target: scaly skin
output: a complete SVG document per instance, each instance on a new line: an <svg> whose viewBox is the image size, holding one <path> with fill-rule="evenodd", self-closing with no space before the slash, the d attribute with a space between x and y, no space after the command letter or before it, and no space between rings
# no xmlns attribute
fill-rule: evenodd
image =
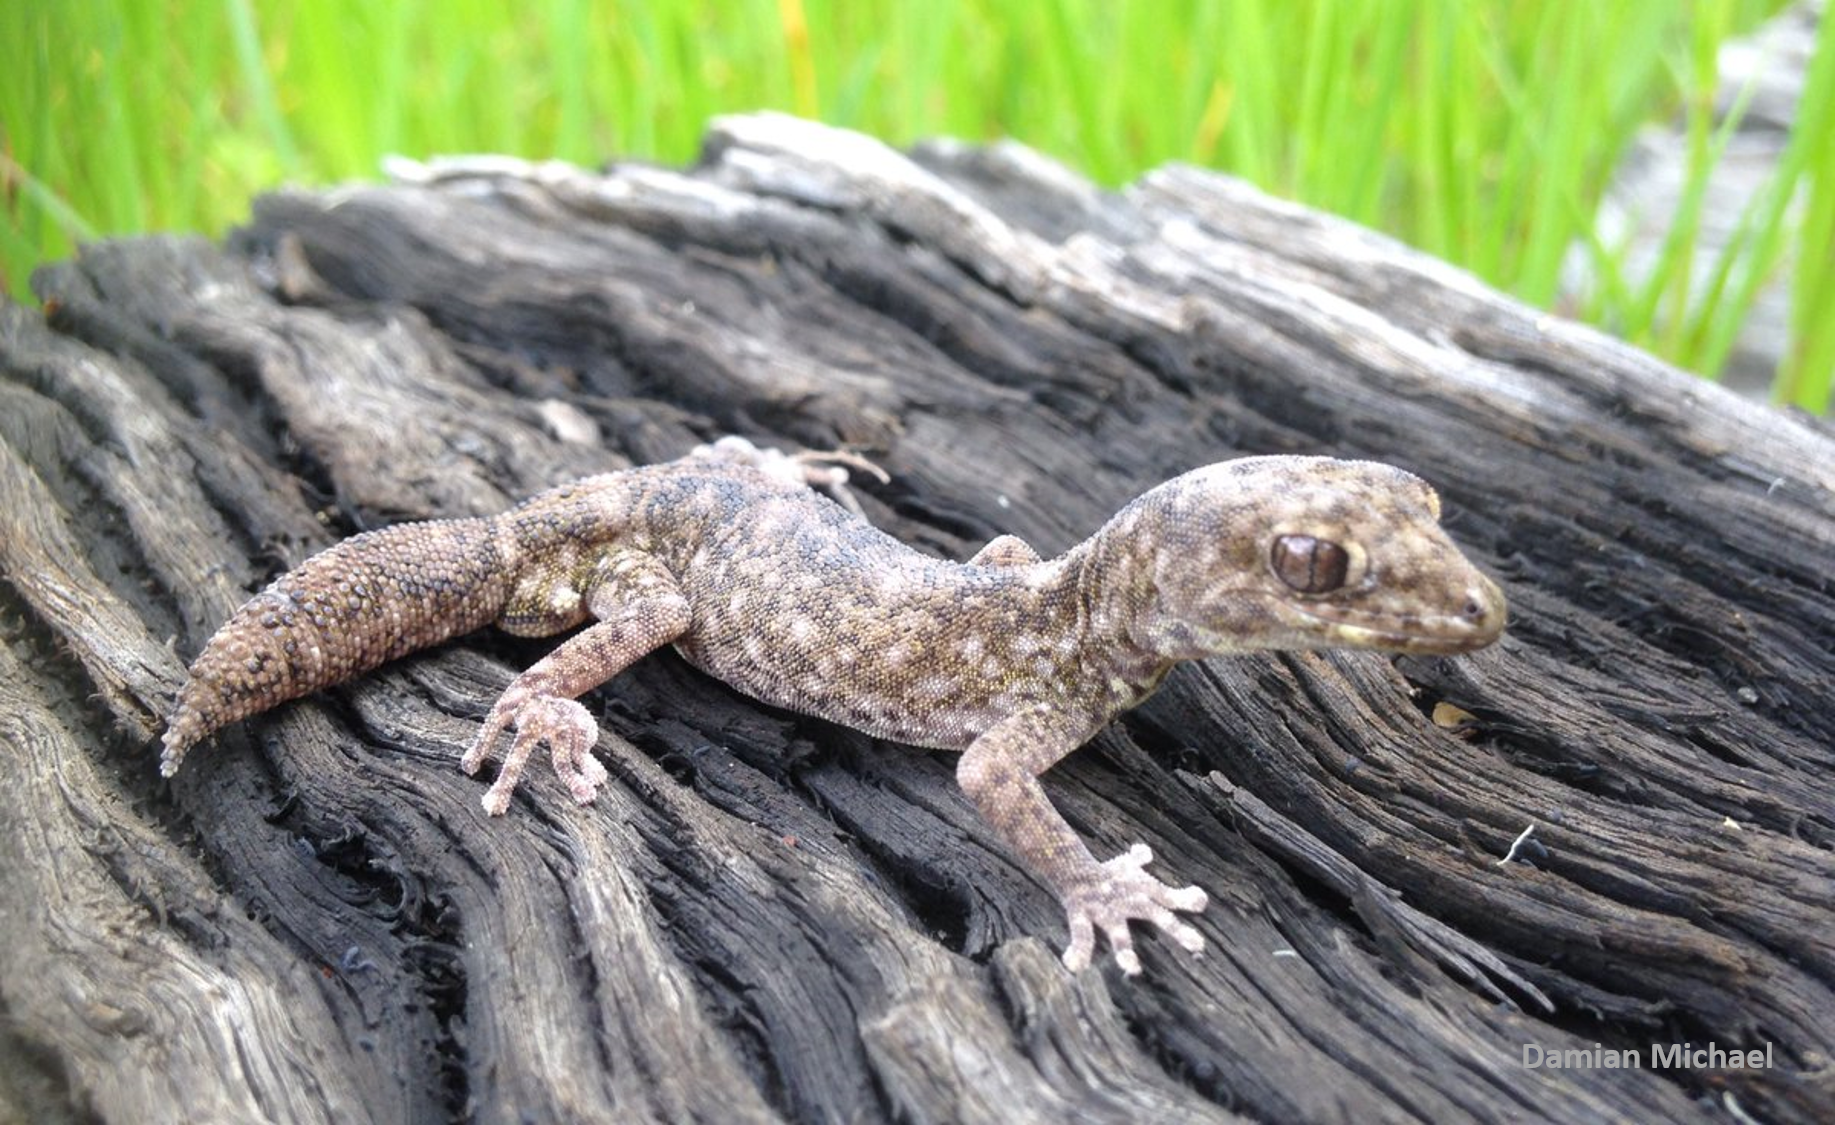
<svg viewBox="0 0 1835 1125"><path fill-rule="evenodd" d="M1152 854L1142 845L1099 863L1045 796L1037 778L1121 711L1142 702L1177 661L1257 649L1375 648L1401 652L1458 653L1491 644L1504 628L1504 597L1440 531L1438 497L1419 478L1382 464L1299 457L1246 458L1191 471L1135 499L1086 542L1047 562L1019 539L1003 535L962 565L910 550L807 487L843 481L846 474L729 438L679 461L585 479L539 495L498 517L410 524L357 536L305 562L236 612L199 654L165 734L162 771L175 772L187 748L223 725L351 677L409 652L492 623L517 635L550 635L592 622L515 680L498 700L461 764L474 773L512 727L515 737L483 806L504 813L528 755L543 741L574 797L590 802L606 772L590 753L598 728L576 698L656 647L672 643L691 663L755 698L909 744L962 752L957 778L978 811L1064 903L1072 938L1063 959L1074 970L1088 965L1100 930L1126 973L1140 971L1127 923L1148 920L1195 953L1203 940L1177 913L1203 910L1202 890L1169 887L1143 871Z"/></svg>

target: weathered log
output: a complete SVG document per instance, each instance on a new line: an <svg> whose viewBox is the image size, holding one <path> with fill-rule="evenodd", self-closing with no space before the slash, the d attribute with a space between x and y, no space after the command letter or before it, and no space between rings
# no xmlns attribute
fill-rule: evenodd
<svg viewBox="0 0 1835 1125"><path fill-rule="evenodd" d="M1169 167L1109 196L1018 147L925 146L907 157L853 135L766 115L716 122L697 168L581 170L494 160L401 168L395 184L268 196L223 247L190 238L104 242L37 276L46 311L0 307L0 622L0 792L0 1108L103 1120L1218 1121L1827 1119L1835 1114L1835 613L1835 438L1822 422L1745 403L1586 329L1539 314L1388 240L1209 173ZM1210 891L1203 959L1143 934L1144 977L1062 971L1057 903L1002 851L953 784L953 761L759 706L660 653L589 697L613 780L590 808L534 770L506 819L488 820L454 761L501 688L550 644L481 633L231 728L163 784L153 744L190 654L249 591L338 536L402 519L487 513L569 477L672 456L728 431L778 445L866 447L893 477L858 485L871 519L916 546L959 559L1000 531L1061 550L1145 487L1199 464L1247 453L1328 453L1397 462L1440 486L1453 536L1504 581L1514 614L1507 640L1472 657L1256 656L1194 664L1046 779L1055 799L1102 856L1145 838L1168 878ZM1653 1066L1652 1046L1769 1049L1769 1068ZM1636 1068L1529 1069L1524 1047L1642 1051Z"/></svg>

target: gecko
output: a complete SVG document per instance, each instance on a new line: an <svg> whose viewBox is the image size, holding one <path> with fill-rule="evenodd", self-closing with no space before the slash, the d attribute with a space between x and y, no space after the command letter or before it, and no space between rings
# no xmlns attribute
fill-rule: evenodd
<svg viewBox="0 0 1835 1125"><path fill-rule="evenodd" d="M530 754L543 743L572 798L590 803L608 773L592 754L599 728L579 697L662 645L750 697L907 745L959 752L955 778L975 810L1063 907L1070 937L1061 960L1073 972L1090 965L1098 932L1126 976L1141 972L1129 923L1147 922L1196 955L1204 938L1186 919L1208 905L1201 887L1172 887L1146 871L1154 856L1142 843L1100 862L1047 797L1039 777L1120 713L1146 700L1176 664L1220 654L1343 647L1454 655L1491 644L1506 625L1505 597L1441 529L1439 495L1419 477L1386 464L1305 456L1249 456L1192 470L1138 496L1085 541L1046 561L1022 539L1003 534L960 564L923 554L817 489L844 490L848 472L833 454L786 454L730 436L674 461L588 477L541 493L496 516L414 522L361 533L312 556L244 604L209 639L189 669L162 740L161 773L172 776L190 747L223 726L348 679L414 651L491 625L517 636L550 636L583 627L513 679L486 714L459 766L474 775L508 736L509 746L481 804L493 817L505 813Z"/></svg>

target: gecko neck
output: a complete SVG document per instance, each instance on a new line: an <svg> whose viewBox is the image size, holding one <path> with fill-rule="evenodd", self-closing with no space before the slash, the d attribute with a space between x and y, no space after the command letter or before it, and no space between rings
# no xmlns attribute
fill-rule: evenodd
<svg viewBox="0 0 1835 1125"><path fill-rule="evenodd" d="M1180 478L1136 498L1067 555L1067 580L1074 582L1091 624L1090 639L1113 646L1119 657L1131 666L1157 665L1162 676L1171 663L1208 657L1231 649L1219 647L1169 606L1162 580L1168 570L1190 569L1192 563L1231 531L1226 520L1205 520L1205 529L1194 537L1188 496Z"/></svg>
<svg viewBox="0 0 1835 1125"><path fill-rule="evenodd" d="M1152 691L1176 660L1186 658L1184 653L1167 653L1154 582L1156 559L1149 539L1141 536L1144 514L1131 504L1102 528L1055 561L1039 565L1057 569L1045 599L1063 605L1075 620L1068 625L1079 639L1087 660L1104 679L1118 678L1133 687L1136 701Z"/></svg>

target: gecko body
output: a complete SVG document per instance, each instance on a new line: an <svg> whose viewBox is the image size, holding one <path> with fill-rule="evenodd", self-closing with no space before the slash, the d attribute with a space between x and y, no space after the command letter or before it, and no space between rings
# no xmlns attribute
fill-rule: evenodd
<svg viewBox="0 0 1835 1125"><path fill-rule="evenodd" d="M516 635L548 636L586 625L509 684L460 763L475 773L512 728L512 742L483 807L503 814L529 754L544 741L574 798L589 802L607 773L591 754L598 728L577 698L655 648L672 644L690 663L753 697L904 743L961 752L956 776L980 814L1064 904L1071 934L1065 964L1087 966L1100 931L1126 973L1140 970L1127 923L1147 920L1195 952L1203 940L1178 914L1204 909L1201 889L1169 887L1143 870L1152 855L1142 844L1101 863L1047 800L1037 778L1119 713L1149 696L1175 663L1219 653L1346 646L1433 653L1465 652L1492 642L1504 628L1504 598L1438 528L1438 496L1420 479L1387 465L1302 457L1243 458L1192 471L1138 497L1083 543L1048 561L1013 536L1000 536L964 564L920 554L810 488L844 479L844 472L729 438L674 462L595 476L541 494L498 516L408 524L358 535L306 561L244 605L212 637L194 663L165 734L162 770L170 776L189 747L221 726L341 681L415 650L493 624Z"/></svg>

